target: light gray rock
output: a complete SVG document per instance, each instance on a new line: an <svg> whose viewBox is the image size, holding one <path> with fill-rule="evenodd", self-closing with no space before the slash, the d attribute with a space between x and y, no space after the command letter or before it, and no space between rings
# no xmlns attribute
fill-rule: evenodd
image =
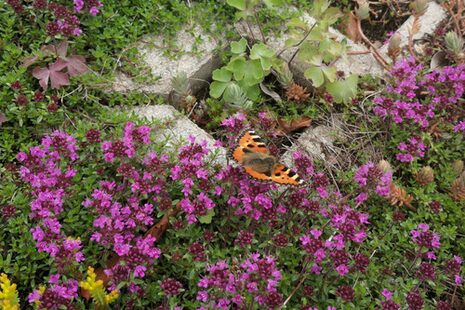
<svg viewBox="0 0 465 310"><path fill-rule="evenodd" d="M226 156L227 152L223 147L214 146L215 140L212 136L199 127L185 116L178 112L175 108L170 105L154 105L150 106L146 106L136 107L131 110L133 112L139 117L144 118L150 121L160 122L160 128L156 132L156 141L161 142L166 142L166 146L169 148L174 149L186 143L191 135L195 137L197 142L200 142L206 139L209 148L212 154L212 161L217 164L226 165L227 160Z"/></svg>
<svg viewBox="0 0 465 310"><path fill-rule="evenodd" d="M119 72L113 86L113 91L123 92L133 90L157 94L167 98L171 90L171 78L175 76L180 72L185 72L189 78L191 89L194 94L200 90L208 86L208 82L211 78L212 71L220 66L220 58L215 54L215 50L219 47L218 41L203 32L198 28L193 31L181 30L176 37L176 41L178 52L176 58L169 57L163 52L166 50L163 46L164 39L162 36L148 37L137 46L142 58L150 68L154 76L160 79L150 84L138 84L132 80L125 74Z"/></svg>
<svg viewBox="0 0 465 310"><path fill-rule="evenodd" d="M362 54L348 55L338 60L335 65L339 71L343 71L347 75L351 74L381 76L384 74L384 70L370 53L360 53ZM413 36L413 40L422 39L425 35L433 33L440 22L446 18L446 12L440 5L433 1L430 2L426 11L420 18L420 30ZM303 61L295 57L290 65L290 67L295 76L297 82L305 86L311 87L311 83L305 78L303 73L309 66ZM330 32L337 42L345 41L349 52L365 52L369 50L365 45L356 43L345 36L335 29L330 28ZM276 51L280 51L284 49L285 43L289 36L285 33L283 28L282 32L272 35L266 38L267 44ZM414 20L413 15L396 31L402 36L401 47L405 47L408 43L408 36ZM252 35L250 33L250 28L246 27L243 23L237 23L236 28L242 36L251 36L257 39L261 38L258 27L252 27ZM286 61L291 60L297 48L289 48L279 55ZM305 12L299 17L310 27L316 22L314 18ZM389 61L387 54L387 45L380 47L380 53Z"/></svg>
<svg viewBox="0 0 465 310"><path fill-rule="evenodd" d="M447 16L446 12L440 5L433 1L428 3L428 6L424 14L419 17L419 31L413 35L413 40L423 39L427 34L432 34L440 23L444 20ZM400 34L401 40L400 47L402 48L407 46L408 44L409 33L412 28L414 20L414 16L410 16L404 23L396 32ZM386 55L388 48L387 44L380 49L380 52Z"/></svg>
<svg viewBox="0 0 465 310"><path fill-rule="evenodd" d="M292 58L298 47L294 47L285 49L285 43L289 35L283 31L274 35L267 37L266 40L267 45L278 52L283 51L279 56L284 60L288 62L292 59L290 64L290 68L294 75L296 82L307 87L311 87L311 82L304 77L304 72L309 66L308 64L297 57ZM380 76L383 72L382 67L378 64L372 54L366 54L348 55L339 59L335 64L338 70L343 72L347 75L354 74L358 74L362 75L371 74L375 76ZM330 33L337 42L345 41L349 51L357 52L361 51L364 52L368 49L363 45L354 42L333 28L330 28ZM310 27L317 21L304 11L300 18L303 21ZM244 36L249 35L250 31L247 32L243 24L237 22L236 29ZM252 28L254 38L261 38L259 31L255 28Z"/></svg>
<svg viewBox="0 0 465 310"><path fill-rule="evenodd" d="M336 139L340 135L338 127L332 127L321 125L316 127L307 129L282 156L281 159L287 166L292 166L292 153L296 151L301 151L305 153L312 158L312 160L326 160L325 149L334 149L333 144Z"/></svg>

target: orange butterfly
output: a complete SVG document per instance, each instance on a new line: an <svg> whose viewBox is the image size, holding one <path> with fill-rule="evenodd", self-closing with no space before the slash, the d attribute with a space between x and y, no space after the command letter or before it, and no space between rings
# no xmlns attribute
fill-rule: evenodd
<svg viewBox="0 0 465 310"><path fill-rule="evenodd" d="M303 184L303 180L299 176L299 175L279 162L275 157L271 155L263 140L254 131L248 130L238 137L238 146L231 153L232 158L242 165L247 173L253 178L264 181L272 181L280 184L289 185L299 185Z"/></svg>

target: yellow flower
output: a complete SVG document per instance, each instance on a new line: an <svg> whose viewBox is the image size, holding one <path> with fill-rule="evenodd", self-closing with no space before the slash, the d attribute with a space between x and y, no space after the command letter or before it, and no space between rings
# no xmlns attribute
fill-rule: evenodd
<svg viewBox="0 0 465 310"><path fill-rule="evenodd" d="M118 298L119 294L115 289L107 295L102 280L97 280L95 272L93 267L89 266L87 272L87 277L85 281L80 281L80 287L88 291L93 300L97 305L102 307L106 306L114 301Z"/></svg>
<svg viewBox="0 0 465 310"><path fill-rule="evenodd" d="M107 294L105 297L105 300L107 304L109 304L115 300L119 297L119 295L118 291L114 290L109 293L111 294Z"/></svg>
<svg viewBox="0 0 465 310"><path fill-rule="evenodd" d="M16 284L11 284L10 280L8 279L6 274L2 273L0 276L0 308L4 310L18 310L19 308L19 304L18 293L16 289Z"/></svg>

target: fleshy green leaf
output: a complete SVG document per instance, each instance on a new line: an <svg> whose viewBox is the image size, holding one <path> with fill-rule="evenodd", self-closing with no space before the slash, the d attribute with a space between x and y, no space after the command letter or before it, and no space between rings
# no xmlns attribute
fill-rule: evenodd
<svg viewBox="0 0 465 310"><path fill-rule="evenodd" d="M224 82L228 82L231 80L231 76L232 76L231 72L229 71L225 68L220 68L222 69L217 69L213 71L212 77L214 81Z"/></svg>
<svg viewBox="0 0 465 310"><path fill-rule="evenodd" d="M343 80L339 80L328 84L326 88L329 93L333 96L335 102L339 103L343 102L347 102L355 96L357 92L358 76L356 75L350 75L347 79Z"/></svg>
<svg viewBox="0 0 465 310"><path fill-rule="evenodd" d="M243 37L241 40L237 41L231 42L231 52L235 54L240 54L246 51L247 43L247 42Z"/></svg>
<svg viewBox="0 0 465 310"><path fill-rule="evenodd" d="M229 83L227 82L213 81L210 86L210 90L209 92L210 96L216 99L220 98L223 93L225 89L228 85Z"/></svg>
<svg viewBox="0 0 465 310"><path fill-rule="evenodd" d="M241 11L246 9L246 0L227 0L227 4L234 7L239 10L241 10Z"/></svg>
<svg viewBox="0 0 465 310"><path fill-rule="evenodd" d="M311 67L304 72L304 76L312 81L314 87L319 87L324 84L324 75L322 69L319 67Z"/></svg>

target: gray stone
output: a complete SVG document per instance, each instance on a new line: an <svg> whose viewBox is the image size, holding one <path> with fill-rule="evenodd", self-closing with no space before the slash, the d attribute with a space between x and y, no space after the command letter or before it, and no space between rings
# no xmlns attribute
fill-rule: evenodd
<svg viewBox="0 0 465 310"><path fill-rule="evenodd" d="M304 132L284 154L280 159L287 165L292 167L292 153L296 151L301 151L305 153L313 159L314 161L319 160L326 160L325 150L334 148L333 144L339 135L340 137L339 129L336 127L332 127L321 125L313 128L310 128Z"/></svg>
<svg viewBox="0 0 465 310"><path fill-rule="evenodd" d="M227 152L223 147L214 146L215 140L212 136L199 127L185 116L178 112L175 108L170 105L153 105L149 106L134 107L131 111L134 112L138 117L147 119L150 121L160 122L160 125L156 132L156 142L166 142L166 146L169 148L174 149L186 143L190 135L194 136L198 142L205 140L207 141L208 147L211 151L212 161L217 164L225 165L227 160L226 156Z"/></svg>
<svg viewBox="0 0 465 310"><path fill-rule="evenodd" d="M285 43L289 35L283 31L272 36L266 38L267 45L278 52L283 51L279 56L288 63L291 59L290 68L294 75L296 82L307 87L311 87L311 82L304 77L304 72L310 65L296 57L292 58L298 47L293 47L285 49ZM369 52L368 54L347 55L334 63L338 70L343 71L346 75L355 74L365 75L369 74L377 76L382 75L383 69ZM330 33L337 42L345 41L349 51L356 52L366 52L367 48L363 45L354 42L333 28L330 28ZM301 20L305 22L310 27L317 21L308 14L304 12L301 16ZM246 32L243 24L239 23L235 27L243 36L247 36L250 31ZM253 38L261 38L260 33L256 27L252 28Z"/></svg>
<svg viewBox="0 0 465 310"><path fill-rule="evenodd" d="M165 49L162 45L164 41L163 36L148 37L139 44L138 48L142 58L150 68L154 76L160 78L151 84L138 84L126 75L120 72L116 74L116 80L113 86L113 91L123 92L133 90L157 94L167 98L171 90L171 78L175 76L180 72L185 72L189 78L191 89L193 94L208 86L208 82L211 78L212 71L221 65L220 58L215 54L215 50L219 47L219 43L212 37L202 32L199 28L195 28L193 32L185 30L179 32L176 37L176 42L178 50L177 55L174 59L164 54Z"/></svg>
<svg viewBox="0 0 465 310"><path fill-rule="evenodd" d="M432 34L440 23L447 17L447 13L440 5L433 1L430 1L424 14L419 17L419 28L418 32L413 35L413 40L423 39L427 34ZM409 33L412 27L414 20L414 16L410 16L407 20L396 32L400 34L401 40L400 47L402 48L407 46L408 44ZM380 52L386 55L388 48L387 44L380 49Z"/></svg>

